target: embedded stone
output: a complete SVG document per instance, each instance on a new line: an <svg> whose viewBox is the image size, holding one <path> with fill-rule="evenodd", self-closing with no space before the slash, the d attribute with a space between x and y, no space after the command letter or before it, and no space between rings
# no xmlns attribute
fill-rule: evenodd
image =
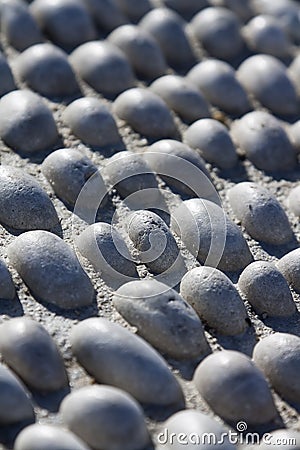
<svg viewBox="0 0 300 450"><path fill-rule="evenodd" d="M300 247L283 256L277 263L278 268L287 280L288 282L293 288L297 293L300 293Z"/></svg>

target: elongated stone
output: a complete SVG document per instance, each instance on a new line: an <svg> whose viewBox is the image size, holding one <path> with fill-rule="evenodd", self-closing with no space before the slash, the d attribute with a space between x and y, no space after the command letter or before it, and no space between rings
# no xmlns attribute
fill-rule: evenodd
<svg viewBox="0 0 300 450"><path fill-rule="evenodd" d="M0 298L6 300L12 300L14 299L16 295L16 291L15 286L13 282L12 277L5 263L1 257L0 259Z"/></svg>
<svg viewBox="0 0 300 450"><path fill-rule="evenodd" d="M287 280L288 282L293 288L297 293L300 293L300 249L298 248L283 256L277 263L278 268Z"/></svg>
<svg viewBox="0 0 300 450"><path fill-rule="evenodd" d="M11 91L15 90L16 88L13 75L9 65L4 55L0 52L0 96L2 96L6 94Z"/></svg>

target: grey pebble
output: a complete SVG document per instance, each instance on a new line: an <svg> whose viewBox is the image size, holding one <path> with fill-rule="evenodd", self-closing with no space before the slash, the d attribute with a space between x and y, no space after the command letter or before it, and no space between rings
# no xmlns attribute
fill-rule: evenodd
<svg viewBox="0 0 300 450"><path fill-rule="evenodd" d="M97 98L89 97L83 97L76 100L67 106L62 115L63 120L70 128L74 134L76 136L83 142L88 145L95 146L102 146L115 145L121 142L121 138L119 134L117 125L112 115L103 102Z"/></svg>
<svg viewBox="0 0 300 450"><path fill-rule="evenodd" d="M17 76L21 81L25 82L27 86L45 96L66 96L71 95L79 91L79 87L76 80L75 75L68 61L67 54L59 48L49 43L44 43L31 46L18 56L15 60L15 64L14 69Z"/></svg>
<svg viewBox="0 0 300 450"><path fill-rule="evenodd" d="M160 97L149 90L141 88L134 88L128 90L117 97L114 103L114 111L118 117L126 122L137 132L148 137L159 139L175 136L176 132L176 127L172 116L165 102Z"/></svg>
<svg viewBox="0 0 300 450"><path fill-rule="evenodd" d="M202 9L208 6L209 6L209 2L206 0L163 0L163 4L167 7L174 10L179 14L187 19L189 19L197 13Z"/></svg>
<svg viewBox="0 0 300 450"><path fill-rule="evenodd" d="M151 90L162 98L170 108L176 113L185 121L189 123L202 118L211 116L210 111L210 106L203 96L192 83L191 83L186 79L177 75L166 75L154 81L150 87Z"/></svg>
<svg viewBox="0 0 300 450"><path fill-rule="evenodd" d="M226 60L231 60L240 54L244 45L241 33L241 24L235 13L226 8L220 7L210 7L202 10L191 20L191 28L194 34L203 46L210 56Z"/></svg>
<svg viewBox="0 0 300 450"><path fill-rule="evenodd" d="M144 418L143 411L139 404L128 394L120 389L114 387L94 385L81 388L67 396L63 401L60 408L63 421L68 427L73 432L77 435L92 448L96 450L141 450L151 443Z"/></svg>
<svg viewBox="0 0 300 450"><path fill-rule="evenodd" d="M40 96L28 90L15 90L2 97L0 101L0 136L6 144L15 150L29 154L50 148L58 141L58 133L54 119L51 111Z"/></svg>
<svg viewBox="0 0 300 450"><path fill-rule="evenodd" d="M238 160L238 156L228 130L225 125L213 119L208 118L198 120L191 125L184 133L184 140L187 145L197 150L200 154L207 162L212 163L223 169L229 169L237 165Z"/></svg>
<svg viewBox="0 0 300 450"><path fill-rule="evenodd" d="M64 309L73 309L92 304L94 296L94 290L90 280L82 268L73 250L61 239L57 236L49 232L37 230L26 232L19 236L8 246L7 250L10 261L19 274L36 298Z"/></svg>
<svg viewBox="0 0 300 450"><path fill-rule="evenodd" d="M227 62L214 59L208 59L197 64L188 72L187 79L193 83L202 93L209 102L215 106L228 113L242 115L250 110L250 104L245 90L236 78L234 69Z"/></svg>
<svg viewBox="0 0 300 450"><path fill-rule="evenodd" d="M0 299L7 300L11 300L15 299L16 295L16 291L14 283L12 279L12 277L3 259L1 257L0 259Z"/></svg>
<svg viewBox="0 0 300 450"><path fill-rule="evenodd" d="M200 394L216 414L226 421L231 422L245 421L249 425L255 425L264 424L270 421L276 417L277 413L269 386L261 371L256 367L249 357L239 352L230 350L223 350L210 355L201 362L195 372L194 377L194 382Z"/></svg>
<svg viewBox="0 0 300 450"><path fill-rule="evenodd" d="M35 390L45 392L56 391L68 386L68 378L62 357L56 345L44 327L40 324L26 317L20 318L13 318L0 324L0 352L3 360L23 381L27 385Z"/></svg>
<svg viewBox="0 0 300 450"><path fill-rule="evenodd" d="M119 26L123 25L127 22L126 17L122 13L115 0L83 0L85 4L97 25L101 29L107 32L111 31Z"/></svg>
<svg viewBox="0 0 300 450"><path fill-rule="evenodd" d="M291 190L288 196L288 198L287 200L289 209L298 217L300 217L300 186L297 186Z"/></svg>
<svg viewBox="0 0 300 450"><path fill-rule="evenodd" d="M21 169L4 165L0 165L0 222L5 225L16 230L23 230L44 229L48 230L53 229L59 225L59 219L55 209L47 193L41 187L36 180Z"/></svg>
<svg viewBox="0 0 300 450"><path fill-rule="evenodd" d="M288 69L288 73L296 88L299 97L300 91L300 83L299 79L300 75L300 57L298 54L293 60Z"/></svg>
<svg viewBox="0 0 300 450"><path fill-rule="evenodd" d="M252 0L243 0L242 2L239 0L210 0L210 3L215 6L219 6L228 8L232 11L239 17L241 21L246 22L252 18L254 14L252 2Z"/></svg>
<svg viewBox="0 0 300 450"><path fill-rule="evenodd" d="M14 450L84 450L89 450L87 446L76 436L72 433L59 427L52 425L37 423L39 424L34 424L27 427L19 433L15 442Z"/></svg>
<svg viewBox="0 0 300 450"><path fill-rule="evenodd" d="M293 232L287 216L281 205L273 195L265 188L253 182L241 182L229 189L227 193L230 205L235 215L250 236L258 241L274 245L282 245L290 242L293 238Z"/></svg>
<svg viewBox="0 0 300 450"><path fill-rule="evenodd" d="M261 314L266 314L270 317L288 317L292 315L296 312L296 307L286 279L273 263L265 261L255 261L245 268L240 277L238 283L239 288L246 299L252 306L256 313Z"/></svg>
<svg viewBox="0 0 300 450"><path fill-rule="evenodd" d="M160 351L176 359L190 359L205 355L211 351L206 340L201 322L194 310L189 306L177 292L164 284L152 279L146 279L127 283L122 286L114 293L113 300L113 304L117 310L124 318L131 325L137 328L137 332L152 345Z"/></svg>
<svg viewBox="0 0 300 450"><path fill-rule="evenodd" d="M13 75L10 67L4 55L0 51L0 96L2 96L6 94L11 91L15 90L16 88Z"/></svg>
<svg viewBox="0 0 300 450"><path fill-rule="evenodd" d="M296 164L296 154L286 132L277 119L269 113L262 111L254 111L245 115L239 120L233 122L231 129L231 136L239 151L247 157L258 169L266 171L287 171L293 169Z"/></svg>
<svg viewBox="0 0 300 450"><path fill-rule="evenodd" d="M274 450L279 448L287 450L299 450L300 448L299 442L300 442L300 432L293 429L278 429L269 433L263 438L259 445L258 450ZM283 444L280 446L278 445L278 441Z"/></svg>
<svg viewBox="0 0 300 450"><path fill-rule="evenodd" d="M277 263L277 266L289 283L297 293L300 293L300 247L283 256Z"/></svg>
<svg viewBox="0 0 300 450"><path fill-rule="evenodd" d="M274 113L281 115L293 115L298 113L298 104L296 91L285 66L280 60L270 55L259 54L247 58L239 67L236 73L238 79L248 93L253 95L260 103Z"/></svg>
<svg viewBox="0 0 300 450"><path fill-rule="evenodd" d="M142 339L116 323L112 323L103 318L89 318L74 326L71 337L72 350L78 361L97 382L111 385L123 389L134 397L140 402L154 404L163 406L175 404L182 404L184 400L180 385L168 367L164 359L148 344Z"/></svg>
<svg viewBox="0 0 300 450"><path fill-rule="evenodd" d="M191 199L183 202L176 208L172 215L171 228L183 241L188 250L203 264L226 271L238 271L245 268L253 259L252 255L245 239L239 227L228 218L221 207L217 204L211 201L203 199Z"/></svg>
<svg viewBox="0 0 300 450"><path fill-rule="evenodd" d="M178 67L187 67L194 63L194 54L185 29L185 23L181 17L176 12L166 8L156 8L143 17L139 24L140 27L150 33L157 41L167 61L171 66Z"/></svg>
<svg viewBox="0 0 300 450"><path fill-rule="evenodd" d="M259 341L254 348L253 353L253 359L256 365L261 369L275 391L284 398L294 403L300 402L299 372L300 368L300 338L294 335L285 333L276 333L268 336Z"/></svg>
<svg viewBox="0 0 300 450"><path fill-rule="evenodd" d="M47 34L54 43L66 49L72 49L85 42L94 38L96 31L91 17L84 3L79 0L58 0L54 1L50 0L34 0L30 5L30 10L37 22L43 32Z"/></svg>
<svg viewBox="0 0 300 450"><path fill-rule="evenodd" d="M210 327L215 329L217 333L231 336L243 333L248 327L247 319L249 320L244 304L238 292L233 284L227 276L217 269L210 267L202 266L204 267L197 267L189 271L183 278L180 285L180 294L195 310L203 321Z"/></svg>
<svg viewBox="0 0 300 450"><path fill-rule="evenodd" d="M0 422L1 426L10 425L25 421L34 422L35 415L29 394L19 379L14 375L12 371L5 367L4 365L0 364L0 391L1 395L0 400Z"/></svg>
<svg viewBox="0 0 300 450"><path fill-rule="evenodd" d="M299 120L294 123L290 125L287 126L286 131L288 135L289 139L293 146L297 154L298 153L299 155L300 151L300 120Z"/></svg>
<svg viewBox="0 0 300 450"><path fill-rule="evenodd" d="M125 15L127 17L133 22L137 22L139 20L153 8L153 5L152 0L116 0L116 2L119 7L119 8Z"/></svg>
<svg viewBox="0 0 300 450"><path fill-rule="evenodd" d="M108 40L124 52L133 68L138 75L147 79L154 79L166 73L167 69L167 64L160 48L155 39L150 34L139 27L131 24L124 25L116 29L108 36Z"/></svg>

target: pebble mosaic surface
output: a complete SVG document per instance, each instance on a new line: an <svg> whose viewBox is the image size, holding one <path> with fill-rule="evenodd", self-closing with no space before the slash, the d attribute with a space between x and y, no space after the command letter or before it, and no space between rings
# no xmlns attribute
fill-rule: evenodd
<svg viewBox="0 0 300 450"><path fill-rule="evenodd" d="M300 450L300 0L0 0L0 450L204 450L271 449ZM216 440L213 446L203 441L203 433L212 433ZM230 432L238 432L238 442L230 440ZM247 433L254 433L254 442L247 442Z"/></svg>

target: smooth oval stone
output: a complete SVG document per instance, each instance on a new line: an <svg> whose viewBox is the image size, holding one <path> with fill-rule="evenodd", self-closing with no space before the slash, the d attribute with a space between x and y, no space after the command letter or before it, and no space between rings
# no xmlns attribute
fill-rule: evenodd
<svg viewBox="0 0 300 450"><path fill-rule="evenodd" d="M116 0L117 5L118 4L119 8L132 22L136 22L139 20L153 8L153 3L149 0Z"/></svg>
<svg viewBox="0 0 300 450"><path fill-rule="evenodd" d="M57 47L48 43L44 43L31 46L16 58L15 63L15 72L21 81L25 82L27 86L45 96L67 96L79 91L79 87L72 69L68 61L67 54Z"/></svg>
<svg viewBox="0 0 300 450"><path fill-rule="evenodd" d="M266 380L261 372L254 364L249 357L237 351L223 350L215 353L207 357L199 365L194 375L194 382L200 394L216 414L226 421L236 423L241 420L246 422L249 425L255 425L264 424L270 421L276 417L277 413L271 393Z"/></svg>
<svg viewBox="0 0 300 450"><path fill-rule="evenodd" d="M162 98L170 108L176 113L185 121L189 123L205 117L210 117L209 105L200 92L188 81L184 78L176 75L166 75L156 80L150 87L151 90Z"/></svg>
<svg viewBox="0 0 300 450"><path fill-rule="evenodd" d="M0 165L0 222L9 227L18 230L23 230L44 229L49 230L54 228L59 225L59 219L55 209L47 193L41 187L34 178L26 173L21 169L4 165Z"/></svg>
<svg viewBox="0 0 300 450"><path fill-rule="evenodd" d="M72 433L56 426L45 424L35 424L23 429L18 435L14 447L15 450L41 450L41 448L44 450L88 450L88 447L78 438Z"/></svg>
<svg viewBox="0 0 300 450"><path fill-rule="evenodd" d="M156 78L167 72L167 64L159 46L153 37L147 32L134 25L125 25L116 29L108 36L108 40L124 52L137 75L150 79Z"/></svg>
<svg viewBox="0 0 300 450"><path fill-rule="evenodd" d="M14 80L12 72L8 63L4 55L0 52L0 97L16 89Z"/></svg>
<svg viewBox="0 0 300 450"><path fill-rule="evenodd" d="M0 259L0 299L7 300L12 300L14 299L16 295L16 291L15 286L13 282L12 277L5 263L1 257Z"/></svg>
<svg viewBox="0 0 300 450"><path fill-rule="evenodd" d="M244 1L236 0L209 0L212 5L225 7L229 9L233 12L244 22L246 22L252 18L254 14L252 2L252 0L242 0Z"/></svg>
<svg viewBox="0 0 300 450"><path fill-rule="evenodd" d="M148 341L152 345L160 351L176 359L186 359L195 358L210 352L208 344L206 340L201 322L194 310L189 306L177 292L164 284L157 281L149 279L150 280L140 280L127 283L122 286L114 293L113 300L114 305L119 313L133 326L137 328L138 334Z"/></svg>
<svg viewBox="0 0 300 450"><path fill-rule="evenodd" d="M277 263L278 268L287 280L288 282L293 288L297 293L300 293L300 247L283 256Z"/></svg>
<svg viewBox="0 0 300 450"><path fill-rule="evenodd" d="M171 228L183 241L188 250L203 264L226 271L237 271L246 267L253 259L246 241L239 227L228 218L220 206L211 201L203 199L191 199L184 202L174 210L172 215Z"/></svg>
<svg viewBox="0 0 300 450"><path fill-rule="evenodd" d="M114 103L114 110L117 116L126 122L137 132L148 137L159 139L175 136L176 132L176 127L172 116L166 104L160 97L149 90L141 88L134 88L128 90L117 97Z"/></svg>
<svg viewBox="0 0 300 450"><path fill-rule="evenodd" d="M235 166L239 160L233 143L227 128L221 123L213 119L200 119L195 122L188 128L184 134L184 142L192 148L196 149L206 161L214 164L223 169L229 169Z"/></svg>
<svg viewBox="0 0 300 450"><path fill-rule="evenodd" d="M94 296L94 290L90 280L82 268L73 250L61 239L57 236L49 232L37 230L24 233L16 238L8 247L8 254L10 261L36 298L64 309L73 309L92 304Z"/></svg>
<svg viewBox="0 0 300 450"><path fill-rule="evenodd" d="M257 448L260 450L268 450L266 449L274 450L279 448L289 450L299 450L300 448L299 444L300 440L300 433L292 429L280 429L271 432L264 435L261 441L259 446ZM279 442L282 445L278 445Z"/></svg>
<svg viewBox="0 0 300 450"><path fill-rule="evenodd" d="M72 350L78 361L97 382L111 385L125 390L140 402L165 406L184 402L183 395L179 384L162 357L148 344L142 339L119 325L102 318L89 318L74 326L71 337Z"/></svg>
<svg viewBox="0 0 300 450"><path fill-rule="evenodd" d="M282 62L276 58L270 55L259 54L247 58L239 67L237 71L237 78L247 91L251 94L264 106L274 113L281 115L293 115L297 113L298 109L297 96L295 88L288 76L286 68Z"/></svg>
<svg viewBox="0 0 300 450"><path fill-rule="evenodd" d="M223 7L210 7L202 10L195 16L191 22L191 28L195 36L201 43L206 51L213 57L228 60L232 59L240 54L243 48L243 41L240 30L241 25L235 13Z"/></svg>
<svg viewBox="0 0 300 450"><path fill-rule="evenodd" d="M173 450L181 450L184 448L187 450L191 450L199 448L203 450L209 450L212 444L209 440L204 438L204 436L213 436L213 447L217 449L228 450L234 450L235 447L228 438L228 431L218 422L209 416L199 411L193 410L189 410L181 411L171 416L164 424L164 428L157 436L157 442L162 445L158 449Z"/></svg>
<svg viewBox="0 0 300 450"><path fill-rule="evenodd" d="M296 153L292 146L287 134L279 122L274 116L262 111L254 111L247 114L240 119L234 122L231 128L231 137L241 153L245 154L246 156L258 169L268 171L285 171L293 169L296 163Z"/></svg>
<svg viewBox="0 0 300 450"><path fill-rule="evenodd" d="M116 229L109 224L103 222L99 222L89 226L83 231L76 240L76 244L81 254L91 262L95 269L105 276L109 276L111 278L136 277L137 275L136 268L124 239Z"/></svg>
<svg viewBox="0 0 300 450"><path fill-rule="evenodd" d="M0 136L7 145L15 150L29 154L50 148L58 141L58 134L55 122L51 111L38 94L25 90L15 90L2 97L0 101Z"/></svg>
<svg viewBox="0 0 300 450"><path fill-rule="evenodd" d="M232 209L235 215L241 222L242 226L244 226L248 234L255 239L262 242L274 245L282 245L290 242L293 238L293 232L287 216L281 205L273 195L265 188L253 182L243 182L237 184L228 191L228 198Z"/></svg>
<svg viewBox="0 0 300 450"><path fill-rule="evenodd" d="M264 261L255 261L245 268L239 279L238 285L242 293L254 309L259 314L266 314L271 317L287 317L293 315L296 311L296 306L286 280L273 263Z"/></svg>
<svg viewBox="0 0 300 450"><path fill-rule="evenodd" d="M56 345L44 327L38 323L26 317L22 318L13 318L0 324L0 352L3 360L27 385L36 390L45 392L54 391L64 388L68 385L68 378L62 357Z"/></svg>
<svg viewBox="0 0 300 450"><path fill-rule="evenodd" d="M139 25L144 30L150 33L158 43L167 61L171 66L180 67L184 67L192 65L195 59L192 48L185 30L185 23L177 13L167 8L155 8L143 17Z"/></svg>
<svg viewBox="0 0 300 450"><path fill-rule="evenodd" d="M226 62L214 59L209 59L195 65L187 74L187 79L195 85L202 93L209 102L227 113L240 115L244 114L250 110L250 104L246 92L235 76L235 72L231 66Z"/></svg>
<svg viewBox="0 0 300 450"><path fill-rule="evenodd" d="M217 269L203 266L195 268L189 271L183 278L180 285L180 294L195 310L203 321L210 327L214 328L216 332L225 335L236 335L244 332L248 327L248 317L246 309L240 296L234 285L227 276Z"/></svg>
<svg viewBox="0 0 300 450"><path fill-rule="evenodd" d="M186 18L189 19L198 12L205 7L209 6L209 2L206 0L163 0L163 4L167 7L176 11L177 13Z"/></svg>
<svg viewBox="0 0 300 450"><path fill-rule="evenodd" d="M96 33L94 25L90 15L83 2L79 0L35 0L30 4L30 9L38 24L44 33L47 34L54 43L67 49L72 49L85 42L94 38Z"/></svg>
<svg viewBox="0 0 300 450"><path fill-rule="evenodd" d="M1 31L5 37L7 43L19 51L23 51L24 50L32 45L42 42L43 40L42 34L34 18L30 12L27 4L22 0L2 0L1 5Z"/></svg>
<svg viewBox="0 0 300 450"><path fill-rule="evenodd" d="M11 425L23 421L33 422L35 416L30 397L24 386L14 374L8 369L4 365L0 364L0 391L1 395L0 400L0 423L2 426Z"/></svg>
<svg viewBox="0 0 300 450"><path fill-rule="evenodd" d="M92 97L83 97L72 102L64 111L62 116L65 123L69 126L72 131L80 140L88 145L95 146L106 146L120 143L121 140L116 123L112 115L102 101Z"/></svg>
<svg viewBox="0 0 300 450"><path fill-rule="evenodd" d="M296 216L300 217L300 186L297 186L291 190L288 196L288 204L289 208Z"/></svg>
<svg viewBox="0 0 300 450"><path fill-rule="evenodd" d="M81 45L73 51L70 57L70 61L74 69L78 75L94 89L104 95L113 96L118 94L134 86L135 82L134 76L130 65L124 54L114 45L107 41L92 41Z"/></svg>
<svg viewBox="0 0 300 450"><path fill-rule="evenodd" d="M127 21L125 17L120 10L115 0L83 0L90 13L98 26L103 30L108 32L126 23Z"/></svg>
<svg viewBox="0 0 300 450"><path fill-rule="evenodd" d="M300 401L299 373L300 367L300 338L294 335L285 333L276 333L268 336L257 343L253 351L253 359L255 363L262 371L274 389L283 397L289 401L296 403Z"/></svg>
<svg viewBox="0 0 300 450"><path fill-rule="evenodd" d="M143 411L139 404L129 395L120 389L114 387L94 385L84 387L73 392L64 399L61 405L60 410L63 421L68 427L73 432L77 435L92 448L96 450L101 450L105 448L107 450L141 450L151 443L144 418Z"/></svg>

